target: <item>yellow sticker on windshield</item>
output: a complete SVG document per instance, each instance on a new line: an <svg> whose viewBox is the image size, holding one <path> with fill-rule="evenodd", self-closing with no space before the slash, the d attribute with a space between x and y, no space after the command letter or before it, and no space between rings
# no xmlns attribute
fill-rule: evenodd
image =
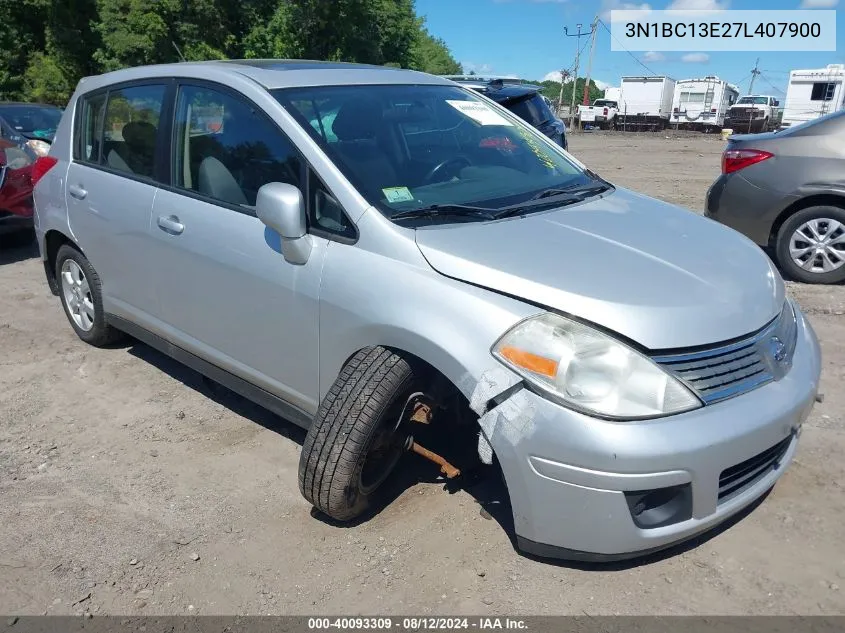
<svg viewBox="0 0 845 633"><path fill-rule="evenodd" d="M392 187L390 188L383 188L382 190L388 203L407 202L415 199L407 187Z"/></svg>
<svg viewBox="0 0 845 633"><path fill-rule="evenodd" d="M482 102L459 100L445 100L448 104L463 114L471 118L481 125L490 125L511 126L512 124L505 118Z"/></svg>

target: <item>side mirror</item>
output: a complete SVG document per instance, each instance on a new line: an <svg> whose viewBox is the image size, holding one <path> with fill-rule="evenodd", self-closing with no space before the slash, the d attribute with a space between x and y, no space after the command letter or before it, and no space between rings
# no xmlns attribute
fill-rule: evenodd
<svg viewBox="0 0 845 633"><path fill-rule="evenodd" d="M280 235L282 254L288 262L301 265L307 262L312 247L311 236L307 234L307 227L305 206L301 190L290 184L275 182L263 185L258 191L256 202L256 214L265 225Z"/></svg>
<svg viewBox="0 0 845 633"><path fill-rule="evenodd" d="M774 100L773 103L774 106L776 107L780 105L780 104L779 100Z"/></svg>

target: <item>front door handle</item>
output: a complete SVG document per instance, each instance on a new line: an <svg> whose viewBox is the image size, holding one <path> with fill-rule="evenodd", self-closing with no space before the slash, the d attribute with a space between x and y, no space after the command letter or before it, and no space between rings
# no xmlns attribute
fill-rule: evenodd
<svg viewBox="0 0 845 633"><path fill-rule="evenodd" d="M181 234L184 230L184 226L180 221L178 217L174 215L168 216L159 216L157 222L159 227L166 232L175 235Z"/></svg>
<svg viewBox="0 0 845 633"><path fill-rule="evenodd" d="M87 195L87 191L79 185L70 185L68 188L69 194L76 199L83 200Z"/></svg>

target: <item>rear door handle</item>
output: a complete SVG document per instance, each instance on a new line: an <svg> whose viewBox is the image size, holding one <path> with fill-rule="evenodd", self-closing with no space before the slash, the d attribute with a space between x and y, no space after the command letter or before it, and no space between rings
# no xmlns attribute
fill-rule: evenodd
<svg viewBox="0 0 845 633"><path fill-rule="evenodd" d="M178 217L174 215L168 216L159 216L157 222L159 227L166 232L175 235L181 234L184 230L184 226L180 221Z"/></svg>
<svg viewBox="0 0 845 633"><path fill-rule="evenodd" d="M87 191L79 185L70 185L68 188L69 194L76 199L83 200L87 195Z"/></svg>

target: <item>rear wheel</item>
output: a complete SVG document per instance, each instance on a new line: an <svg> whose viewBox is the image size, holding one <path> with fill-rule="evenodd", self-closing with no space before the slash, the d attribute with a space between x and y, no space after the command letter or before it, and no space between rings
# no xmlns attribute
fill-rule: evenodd
<svg viewBox="0 0 845 633"><path fill-rule="evenodd" d="M410 406L421 385L421 379L414 367L403 357L383 347L371 347L360 351L346 364L321 404L304 442L299 465L299 486L304 497L318 509L335 520L348 521L360 516L376 502L385 482L394 470L406 448L409 436L408 422Z"/></svg>
<svg viewBox="0 0 845 633"><path fill-rule="evenodd" d="M845 281L845 209L831 206L817 206L802 209L786 220L778 232L776 244L776 258L782 270L791 278L806 283L829 284Z"/></svg>
<svg viewBox="0 0 845 633"><path fill-rule="evenodd" d="M93 267L84 255L74 247L66 244L59 248L56 258L56 278L59 284L61 302L69 322L80 339L94 346L104 346L119 340L122 336L121 332L108 325L103 310L100 279Z"/></svg>

